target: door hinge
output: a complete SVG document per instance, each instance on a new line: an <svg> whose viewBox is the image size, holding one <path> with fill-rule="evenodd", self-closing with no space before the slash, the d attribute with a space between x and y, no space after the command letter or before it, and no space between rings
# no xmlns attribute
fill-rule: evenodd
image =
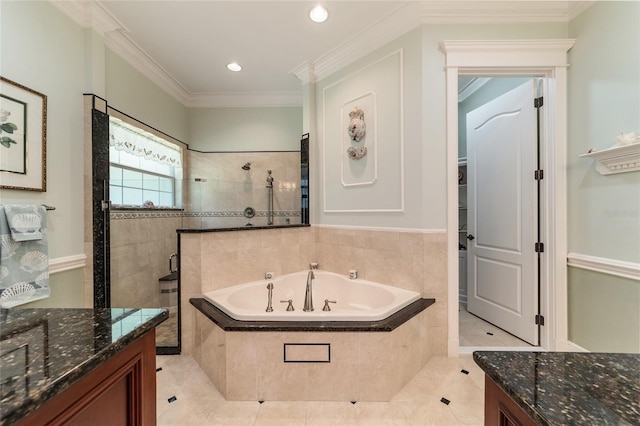
<svg viewBox="0 0 640 426"><path fill-rule="evenodd" d="M534 107L537 108L541 108L543 105L543 97L539 97L534 99Z"/></svg>
<svg viewBox="0 0 640 426"><path fill-rule="evenodd" d="M544 173L542 169L539 169L534 171L534 179L537 180L542 180L544 177Z"/></svg>
<svg viewBox="0 0 640 426"><path fill-rule="evenodd" d="M540 242L536 242L534 248L536 253L543 253L544 251L544 243Z"/></svg>
<svg viewBox="0 0 640 426"><path fill-rule="evenodd" d="M539 314L535 315L535 324L537 325L544 326L544 316L543 316Z"/></svg>
<svg viewBox="0 0 640 426"><path fill-rule="evenodd" d="M111 201L107 201L103 200L101 202L101 210L104 211L108 211L111 207Z"/></svg>

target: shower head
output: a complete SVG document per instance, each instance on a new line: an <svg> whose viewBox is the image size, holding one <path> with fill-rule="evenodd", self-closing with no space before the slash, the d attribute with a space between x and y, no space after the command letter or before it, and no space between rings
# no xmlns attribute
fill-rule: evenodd
<svg viewBox="0 0 640 426"><path fill-rule="evenodd" d="M252 163L249 162L245 163L242 167L243 170L248 171L251 169L251 164Z"/></svg>

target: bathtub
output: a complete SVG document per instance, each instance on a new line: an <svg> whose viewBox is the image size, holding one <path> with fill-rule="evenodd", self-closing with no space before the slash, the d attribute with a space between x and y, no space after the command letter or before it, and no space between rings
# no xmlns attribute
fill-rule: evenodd
<svg viewBox="0 0 640 426"><path fill-rule="evenodd" d="M259 280L205 293L203 297L232 318L242 321L378 321L386 318L422 297L419 293L361 279L350 279L345 276L325 271L316 270L312 286L314 311L305 313L303 309L308 271L297 272L276 277L270 280ZM268 300L267 283L273 283L272 312L266 312ZM337 301L329 304L332 311L323 311L325 300ZM289 298L293 301L294 311L286 311L288 304Z"/></svg>

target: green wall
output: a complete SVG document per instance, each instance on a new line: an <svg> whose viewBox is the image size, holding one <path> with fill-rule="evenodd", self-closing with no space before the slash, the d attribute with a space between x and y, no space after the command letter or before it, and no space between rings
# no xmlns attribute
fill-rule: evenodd
<svg viewBox="0 0 640 426"><path fill-rule="evenodd" d="M596 172L593 160L578 157L592 148L601 150L612 146L619 132L640 131L640 8L640 2L597 2L569 24L569 36L578 39L569 55L569 62L568 163L568 239L570 252L597 257L639 263L640 256L640 173L634 172L603 176ZM569 334L572 341L589 350L611 350L640 352L640 282L570 267L569 280Z"/></svg>
<svg viewBox="0 0 640 426"><path fill-rule="evenodd" d="M188 118L189 110L178 101L121 58L110 49L106 49L105 73L106 87L106 97L110 106L126 114L183 142L188 142L189 138Z"/></svg>
<svg viewBox="0 0 640 426"><path fill-rule="evenodd" d="M47 149L46 160L47 192L39 192L12 190L0 190L0 203L45 204L56 207L56 211L49 211L47 217L48 225L49 259L84 254L84 233L82 226L84 215L84 186L83 111L84 69L84 31L70 19L59 12L51 3L39 1L25 2L1 1L0 6L0 26L2 33L0 40L0 75L43 94L47 95ZM38 306L82 306L84 298L83 269L70 272L53 274L50 279L52 297L35 302Z"/></svg>
<svg viewBox="0 0 640 426"><path fill-rule="evenodd" d="M302 134L302 107L234 107L230 108L191 108L188 113L189 121L189 144L190 148L201 151L295 151L300 149L300 141Z"/></svg>

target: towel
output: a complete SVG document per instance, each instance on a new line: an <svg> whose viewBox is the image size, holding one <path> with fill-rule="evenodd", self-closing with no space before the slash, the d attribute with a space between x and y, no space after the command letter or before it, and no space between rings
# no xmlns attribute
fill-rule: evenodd
<svg viewBox="0 0 640 426"><path fill-rule="evenodd" d="M48 248L46 222L46 209L42 206L6 206L0 206L0 308L7 308L47 297L50 295L49 282ZM24 213L39 215L40 223L36 220L30 221L14 221L14 226L16 237L12 232L7 211L11 209L14 217ZM33 236L39 233L39 237Z"/></svg>
<svg viewBox="0 0 640 426"><path fill-rule="evenodd" d="M46 225L46 210L43 206L27 205L4 205L6 217L12 238L16 241L23 241L38 240L42 238L42 227Z"/></svg>

